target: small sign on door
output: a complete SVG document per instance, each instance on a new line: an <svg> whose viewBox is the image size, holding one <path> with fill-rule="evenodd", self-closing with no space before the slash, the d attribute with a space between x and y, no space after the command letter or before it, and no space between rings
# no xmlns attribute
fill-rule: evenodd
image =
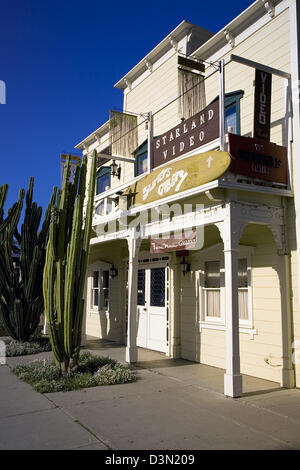
<svg viewBox="0 0 300 470"><path fill-rule="evenodd" d="M178 238L173 237L169 238L159 238L150 240L150 253L159 253L175 251L182 250L191 250L196 247L197 239L197 231L192 231L183 234L182 237Z"/></svg>

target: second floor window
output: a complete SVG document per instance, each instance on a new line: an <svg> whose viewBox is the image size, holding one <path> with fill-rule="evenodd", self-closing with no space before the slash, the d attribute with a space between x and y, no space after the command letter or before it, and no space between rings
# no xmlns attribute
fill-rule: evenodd
<svg viewBox="0 0 300 470"><path fill-rule="evenodd" d="M101 167L101 168L98 172L96 178L96 194L99 194L105 191L110 188L110 167Z"/></svg>
<svg viewBox="0 0 300 470"><path fill-rule="evenodd" d="M232 133L240 135L241 130L240 123L240 101L244 94L244 90L237 90L239 91L230 92L225 94L225 132L227 133L229 128ZM218 95L210 104L220 99L219 98Z"/></svg>
<svg viewBox="0 0 300 470"><path fill-rule="evenodd" d="M243 96L243 91L241 90L236 92L225 94L225 132L227 132L229 128L231 128L231 132L235 134L240 134L240 100Z"/></svg>

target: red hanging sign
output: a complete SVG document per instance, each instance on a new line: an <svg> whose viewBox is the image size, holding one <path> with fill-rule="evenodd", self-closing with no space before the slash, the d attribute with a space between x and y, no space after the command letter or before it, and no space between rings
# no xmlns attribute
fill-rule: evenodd
<svg viewBox="0 0 300 470"><path fill-rule="evenodd" d="M232 158L231 164L228 170L233 173L247 176L254 179L259 179L287 185L288 181L287 174L287 151L286 147L281 146L265 141L265 140L246 137L228 133L229 151Z"/></svg>

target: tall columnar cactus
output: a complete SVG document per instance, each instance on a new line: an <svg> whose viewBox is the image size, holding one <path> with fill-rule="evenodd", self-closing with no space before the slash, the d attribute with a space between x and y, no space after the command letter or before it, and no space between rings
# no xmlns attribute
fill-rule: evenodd
<svg viewBox="0 0 300 470"><path fill-rule="evenodd" d="M11 209L8 210L7 218L4 218L4 206L6 199L8 190L8 186L9 185L5 184L0 187L0 248L5 238L9 237L13 237L17 227L18 221L19 223L20 215L22 210L25 193L24 189L21 189L19 193L19 198L18 202L14 203Z"/></svg>
<svg viewBox="0 0 300 470"><path fill-rule="evenodd" d="M55 359L60 365L62 374L69 374L76 369L80 352L84 302L83 295L88 257L94 198L96 173L96 151L92 158L88 190L86 194L87 156L83 157L81 167L77 167L73 182L69 182L70 168L70 157L67 158L61 192L59 190L57 204L52 210L49 239L47 247L46 261L44 270L43 289L47 322L52 349ZM83 216L85 196L87 199L85 221Z"/></svg>
<svg viewBox="0 0 300 470"><path fill-rule="evenodd" d="M24 189L20 189L19 200L8 212L6 219L3 218L4 210L3 208L9 186L5 185L0 188L0 313L7 332L15 339L21 341L28 341L39 325L41 315L44 309L42 290L42 279L50 221L51 207L55 201L56 193L55 187L40 231L39 229L42 213L42 208L38 207L36 203L32 202L34 179L30 178L29 186L26 196L26 206L24 218L20 234L17 227L20 219L25 193Z"/></svg>
<svg viewBox="0 0 300 470"><path fill-rule="evenodd" d="M16 251L13 239L15 233L22 209L25 192L22 188L19 193L19 200L8 210L8 214L6 218L4 216L4 205L6 200L8 189L8 184L0 186L0 318L1 324L5 323L4 316L4 312L8 313L7 307L11 302L12 289L15 282L14 275L14 266L12 260L12 255L13 251Z"/></svg>

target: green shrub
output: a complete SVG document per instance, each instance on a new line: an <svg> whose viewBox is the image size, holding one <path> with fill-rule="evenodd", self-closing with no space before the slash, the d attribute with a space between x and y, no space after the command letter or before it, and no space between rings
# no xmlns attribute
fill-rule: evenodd
<svg viewBox="0 0 300 470"><path fill-rule="evenodd" d="M19 356L26 355L35 354L43 352L51 351L51 346L48 338L44 337L40 337L36 336L31 341L27 342L21 342L14 340L12 340L6 344L6 356L9 357Z"/></svg>
<svg viewBox="0 0 300 470"><path fill-rule="evenodd" d="M20 379L28 383L37 391L41 393L49 393L61 391L70 391L102 385L122 384L135 381L136 377L128 367L120 364L116 361L107 357L92 355L91 353L85 352L80 355L78 371L69 376L60 377L60 368L56 365L54 361L44 360L34 361L26 365L19 365L12 370Z"/></svg>

